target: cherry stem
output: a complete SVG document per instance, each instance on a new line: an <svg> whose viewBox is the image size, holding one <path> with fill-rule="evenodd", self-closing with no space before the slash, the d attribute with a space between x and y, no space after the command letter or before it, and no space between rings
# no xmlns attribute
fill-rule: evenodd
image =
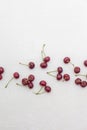
<svg viewBox="0 0 87 130"><path fill-rule="evenodd" d="M43 87L40 88L39 91L33 94L39 95L45 93L45 91L41 92L42 91ZM41 93L40 93L41 92Z"/></svg>
<svg viewBox="0 0 87 130"><path fill-rule="evenodd" d="M74 64L70 62L70 64L74 67L76 66Z"/></svg>
<svg viewBox="0 0 87 130"><path fill-rule="evenodd" d="M5 86L5 88L7 88L9 84L14 78L15 77L12 77Z"/></svg>
<svg viewBox="0 0 87 130"><path fill-rule="evenodd" d="M42 60L43 60L45 56L46 58L45 50L44 52L45 44L43 44L42 50L41 52Z"/></svg>
<svg viewBox="0 0 87 130"><path fill-rule="evenodd" d="M22 84L16 83L17 86L24 86Z"/></svg>
<svg viewBox="0 0 87 130"><path fill-rule="evenodd" d="M54 75L49 72L47 72L47 74L53 77L57 77Z"/></svg>
<svg viewBox="0 0 87 130"><path fill-rule="evenodd" d="M87 75L81 74L77 74L74 76L83 76L87 78Z"/></svg>
<svg viewBox="0 0 87 130"><path fill-rule="evenodd" d="M56 71L58 70L55 70L47 72L48 73L58 72Z"/></svg>
<svg viewBox="0 0 87 130"><path fill-rule="evenodd" d="M29 65L19 62L19 64L26 66L27 66Z"/></svg>

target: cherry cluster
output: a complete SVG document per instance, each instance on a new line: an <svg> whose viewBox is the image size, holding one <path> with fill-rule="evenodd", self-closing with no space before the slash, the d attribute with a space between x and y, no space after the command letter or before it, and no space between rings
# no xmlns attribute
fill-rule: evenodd
<svg viewBox="0 0 87 130"><path fill-rule="evenodd" d="M80 74L81 70L82 69L78 66L75 66L71 61L70 57L65 57L63 60L64 64L71 64L73 66L73 70L75 77L76 77L74 83L75 81L75 84L80 86L84 88L85 87L87 86L87 81L85 80L83 80L79 77L81 76L85 77L87 80L87 74L83 75L85 74ZM69 74L68 73L64 73L63 67L62 66L58 66L56 69L51 71L47 72L47 74L53 77L58 81L69 81L71 78ZM34 84L35 76L36 75L30 74L29 75L27 78L25 76L22 80L21 78L21 83L16 83L16 85L20 86L24 86L30 88L28 89L32 89L34 88ZM37 91L39 92L34 92L34 94L38 95L42 94L46 92L49 93L51 92L51 88L47 83L45 80L42 80L38 83L40 87L41 88ZM40 66L43 70L44 69L48 67L48 63L51 59L50 60L50 56L46 56L44 49L45 48L45 44L44 44L41 51L42 61L40 64ZM5 86L5 88L7 88L10 82L14 79L18 79L20 78L20 74L18 72L14 72L12 77L11 78L7 83ZM19 64L27 66L30 69L34 69L35 67L35 63L32 61L31 61L27 64L25 64L20 62ZM0 80L4 79L3 78L2 74L4 73L4 68L2 67L0 67ZM86 68L87 66L87 61L86 59L83 63ZM56 73L55 75L53 74Z"/></svg>

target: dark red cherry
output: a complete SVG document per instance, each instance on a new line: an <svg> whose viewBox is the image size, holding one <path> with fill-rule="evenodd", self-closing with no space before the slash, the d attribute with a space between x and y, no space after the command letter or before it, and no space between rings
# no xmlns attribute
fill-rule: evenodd
<svg viewBox="0 0 87 130"><path fill-rule="evenodd" d="M51 92L51 87L50 86L46 86L45 89L45 90L47 93Z"/></svg>
<svg viewBox="0 0 87 130"><path fill-rule="evenodd" d="M63 60L65 64L68 64L70 62L70 58L69 57L65 57Z"/></svg>

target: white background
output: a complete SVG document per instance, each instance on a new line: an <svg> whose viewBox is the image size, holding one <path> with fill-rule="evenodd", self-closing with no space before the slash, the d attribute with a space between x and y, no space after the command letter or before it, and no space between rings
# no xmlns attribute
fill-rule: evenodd
<svg viewBox="0 0 87 130"><path fill-rule="evenodd" d="M83 66L83 62L87 57L87 0L0 0L0 66L3 66L5 68L5 72L3 76L3 80L0 83L0 130L87 130L87 88L82 88L74 84L75 77L73 75L73 69L71 65L63 65L63 57L67 56L71 57L72 62L76 65L78 65L82 68L81 73L86 74L87 68ZM49 94L45 94L38 96L34 95L30 89L22 87L16 87L16 82L20 82L22 77L27 77L30 73L35 74L36 78L35 83L35 87L33 91L37 91L40 87L39 88L38 82L43 79L47 81L52 88L52 92ZM60 65L64 67L64 73L69 73L71 76L71 81L62 83L57 81L52 77L50 77L45 73L48 71L53 70ZM51 56L51 61L47 69L43 70L39 67L41 61L41 57L40 53L43 43L46 43L46 54ZM6 90L4 87L6 83L12 76L14 71L18 71L21 75L20 80L13 80L9 85ZM30 70L26 67L19 65L19 62L27 63L32 60L36 63L36 67L34 70Z"/></svg>

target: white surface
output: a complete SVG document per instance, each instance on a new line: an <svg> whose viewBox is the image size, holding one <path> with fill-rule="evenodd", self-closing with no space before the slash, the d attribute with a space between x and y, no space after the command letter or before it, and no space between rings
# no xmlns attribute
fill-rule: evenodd
<svg viewBox="0 0 87 130"><path fill-rule="evenodd" d="M82 73L87 73L87 68L84 67L82 63L83 63L84 59L87 59L87 1L85 0L24 0L0 0L0 65L5 67L4 79L0 83L0 130L61 130L87 130L87 88L83 89L75 85L73 81L74 80L72 67L71 65L63 65L62 61L63 57L67 56L71 57L73 63L82 67ZM28 74L32 73L36 75L35 86L35 90L39 89L38 83L41 79L45 79L52 88L52 94L45 94L40 96L36 96L27 88L20 87L16 87L15 83L21 80L16 81L12 81L7 89L4 88L4 86L11 76L14 71L20 71L21 77L28 76ZM70 82L66 83L57 82L54 78L50 77L46 75L46 71L55 69L59 64L64 66L64 72L71 74L72 78ZM41 62L41 58L40 53L42 45L45 41L47 45L46 48L46 53L51 56L51 61L49 64L49 68L45 70L39 69L39 63ZM26 67L21 66L17 63L22 62L27 63L31 60L34 60L36 64L36 69L31 71Z"/></svg>

